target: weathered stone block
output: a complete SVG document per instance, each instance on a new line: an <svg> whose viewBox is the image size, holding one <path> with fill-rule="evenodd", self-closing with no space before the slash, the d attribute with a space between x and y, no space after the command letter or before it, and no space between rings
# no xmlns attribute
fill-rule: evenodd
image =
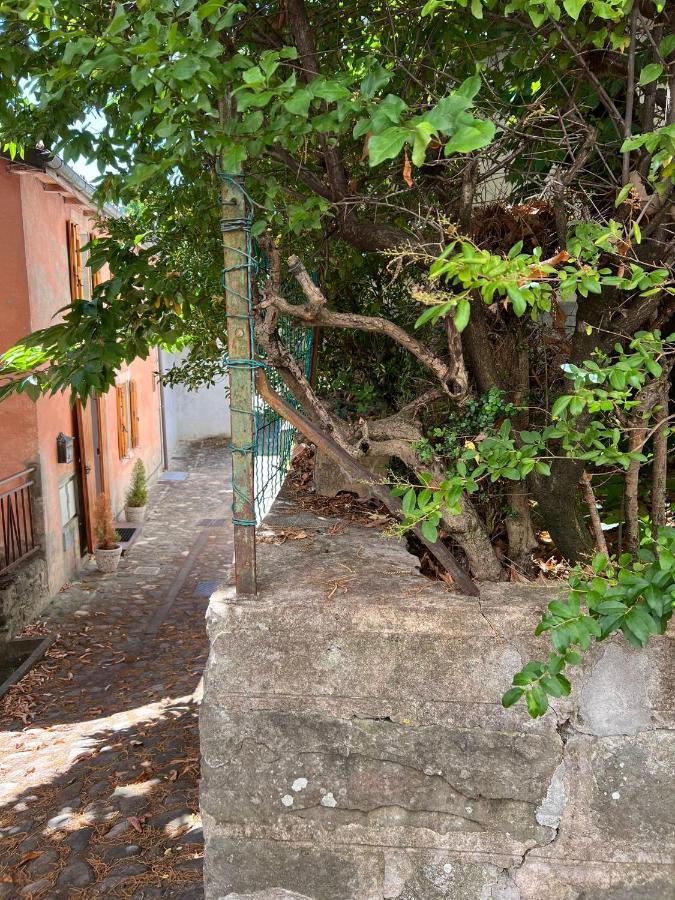
<svg viewBox="0 0 675 900"><path fill-rule="evenodd" d="M575 696L554 702L550 715L533 722L522 708L502 709L499 698L524 660L541 654L545 644L532 636L539 615L554 592L515 585L485 587L479 600L458 597L420 576L416 562L398 542L355 526L336 534L332 525L286 505L272 515L307 532L308 539L260 546L260 599L240 603L228 590L213 595L208 616L211 645L201 716L206 899L243 897L324 900L576 900L581 896L607 900L624 896L667 898L665 874L674 862L669 780L673 747L673 662L666 639L658 640L643 653L612 642L595 648L584 668L574 670Z"/></svg>
<svg viewBox="0 0 675 900"><path fill-rule="evenodd" d="M49 599L46 561L41 556L34 556L19 565L5 575L0 577L0 648L2 643L12 639L23 631L24 627L40 613Z"/></svg>

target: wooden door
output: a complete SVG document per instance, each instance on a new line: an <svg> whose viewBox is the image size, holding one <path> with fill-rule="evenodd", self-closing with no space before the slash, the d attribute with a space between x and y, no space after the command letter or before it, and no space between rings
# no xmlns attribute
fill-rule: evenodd
<svg viewBox="0 0 675 900"><path fill-rule="evenodd" d="M107 492L107 478L105 465L106 455L106 427L104 406L99 397L95 397L90 400L89 405L91 415L93 434L94 464L95 484L97 496Z"/></svg>
<svg viewBox="0 0 675 900"><path fill-rule="evenodd" d="M94 513L97 494L96 488L95 459L96 448L95 446L92 413L90 409L83 409L82 405L78 399L76 406L77 438L77 448L84 513L88 548L91 553L94 549Z"/></svg>

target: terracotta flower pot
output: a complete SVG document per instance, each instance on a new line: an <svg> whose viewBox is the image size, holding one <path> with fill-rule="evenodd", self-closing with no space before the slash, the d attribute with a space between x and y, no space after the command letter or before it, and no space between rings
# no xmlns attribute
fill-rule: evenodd
<svg viewBox="0 0 675 900"><path fill-rule="evenodd" d="M132 523L140 523L144 521L147 507L145 506L139 507L127 506L126 507L126 521Z"/></svg>
<svg viewBox="0 0 675 900"><path fill-rule="evenodd" d="M97 566L100 571L106 573L112 573L117 570L122 552L122 548L119 544L112 549L106 549L99 547L96 548L94 553Z"/></svg>

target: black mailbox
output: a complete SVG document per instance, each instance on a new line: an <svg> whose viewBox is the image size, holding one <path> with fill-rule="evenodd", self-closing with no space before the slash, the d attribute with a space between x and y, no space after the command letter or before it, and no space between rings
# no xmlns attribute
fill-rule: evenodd
<svg viewBox="0 0 675 900"><path fill-rule="evenodd" d="M73 450L74 438L66 435L61 432L57 437L57 459L58 463L69 463L73 461Z"/></svg>

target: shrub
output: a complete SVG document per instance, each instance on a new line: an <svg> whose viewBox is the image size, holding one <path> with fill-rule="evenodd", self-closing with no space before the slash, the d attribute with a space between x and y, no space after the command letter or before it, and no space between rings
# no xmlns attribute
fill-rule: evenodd
<svg viewBox="0 0 675 900"><path fill-rule="evenodd" d="M130 507L144 507L147 502L148 493L146 475L144 465L142 460L138 459L134 466L131 484L126 496L126 505Z"/></svg>

